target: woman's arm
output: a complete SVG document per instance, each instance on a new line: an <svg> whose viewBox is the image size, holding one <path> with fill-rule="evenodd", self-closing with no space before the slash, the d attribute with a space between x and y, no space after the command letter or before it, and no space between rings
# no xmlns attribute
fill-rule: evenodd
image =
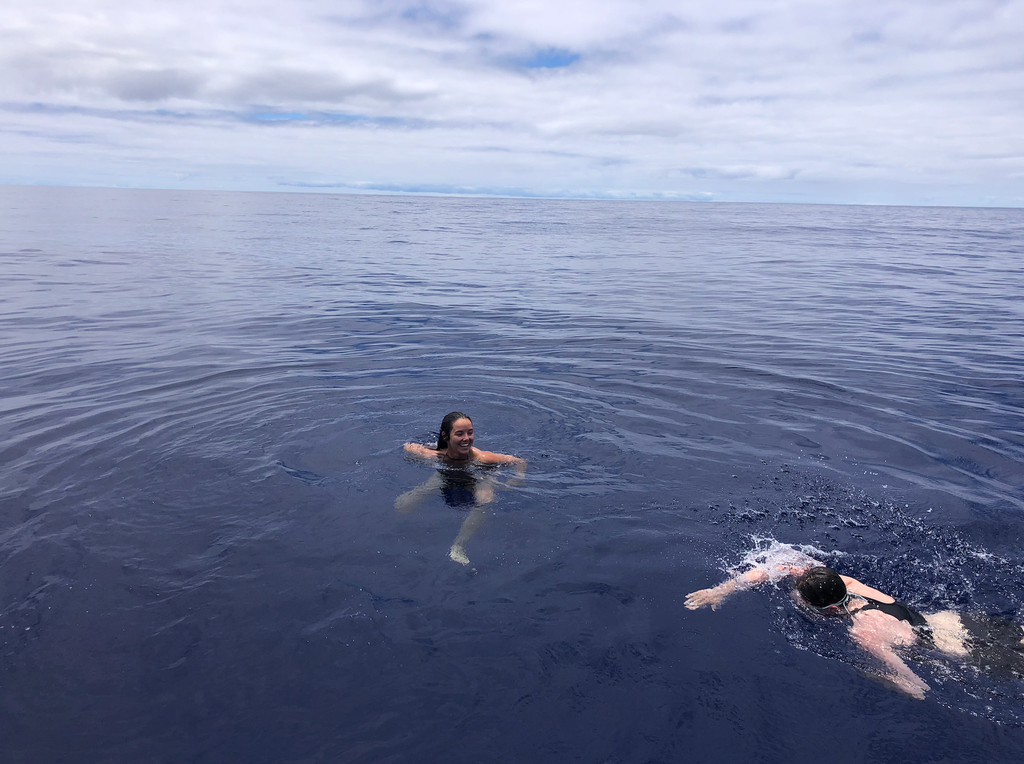
<svg viewBox="0 0 1024 764"><path fill-rule="evenodd" d="M714 611L726 597L738 590L753 588L762 584L770 579L769 571L758 566L750 570L729 579L715 587L694 592L688 595L684 606L693 610L709 604ZM782 577L799 575L805 571L807 567L793 566L774 566Z"/></svg>
<svg viewBox="0 0 1024 764"><path fill-rule="evenodd" d="M729 579L714 587L693 592L687 595L685 606L689 609L694 610L707 605L711 606L712 610L716 610L722 601L735 591L755 587L767 581L769 577L767 572L761 568L755 568L744 573Z"/></svg>
<svg viewBox="0 0 1024 764"><path fill-rule="evenodd" d="M403 447L406 453L423 458L437 457L439 453L436 449L429 448L429 447L414 443L405 443Z"/></svg>
<svg viewBox="0 0 1024 764"><path fill-rule="evenodd" d="M526 460L520 458L512 455L502 454L474 449L477 452L473 455L478 461L484 464L506 464L513 465L517 473L521 476L525 474L527 466Z"/></svg>

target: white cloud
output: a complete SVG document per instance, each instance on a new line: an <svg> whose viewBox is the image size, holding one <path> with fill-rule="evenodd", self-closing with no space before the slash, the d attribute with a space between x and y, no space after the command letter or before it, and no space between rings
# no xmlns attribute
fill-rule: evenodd
<svg viewBox="0 0 1024 764"><path fill-rule="evenodd" d="M891 201L894 188L906 202L1017 204L1024 193L1024 100L1022 96L1024 3L992 0L895 0L690 3L635 0L400 2L393 0L308 0L288 2L41 0L15 5L0 36L0 126L7 147L0 182L167 185L174 176L195 187L445 189L491 192L697 198Z"/></svg>

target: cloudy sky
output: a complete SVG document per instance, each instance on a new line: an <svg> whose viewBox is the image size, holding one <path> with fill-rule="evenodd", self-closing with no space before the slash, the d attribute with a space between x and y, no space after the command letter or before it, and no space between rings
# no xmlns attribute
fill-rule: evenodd
<svg viewBox="0 0 1024 764"><path fill-rule="evenodd" d="M0 20L0 183L170 188L491 194L528 196L1024 206L1024 0L424 0L7 0Z"/></svg>

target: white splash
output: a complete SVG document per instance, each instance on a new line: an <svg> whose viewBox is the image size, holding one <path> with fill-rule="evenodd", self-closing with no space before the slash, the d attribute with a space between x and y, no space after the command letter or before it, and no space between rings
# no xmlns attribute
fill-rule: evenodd
<svg viewBox="0 0 1024 764"><path fill-rule="evenodd" d="M783 543L771 537L752 536L753 548L747 552L741 561L726 570L731 575L737 575L753 569L761 569L766 572L770 581L776 583L789 576L792 568L805 568L824 564L819 560L829 554L811 545L792 545Z"/></svg>

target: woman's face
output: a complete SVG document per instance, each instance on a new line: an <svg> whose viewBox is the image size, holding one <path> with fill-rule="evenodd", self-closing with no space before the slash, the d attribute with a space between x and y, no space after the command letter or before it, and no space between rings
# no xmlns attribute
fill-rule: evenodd
<svg viewBox="0 0 1024 764"><path fill-rule="evenodd" d="M471 452L474 440L474 435L472 422L467 418L461 418L454 421L449 437L447 453L453 457L462 458L468 457Z"/></svg>

